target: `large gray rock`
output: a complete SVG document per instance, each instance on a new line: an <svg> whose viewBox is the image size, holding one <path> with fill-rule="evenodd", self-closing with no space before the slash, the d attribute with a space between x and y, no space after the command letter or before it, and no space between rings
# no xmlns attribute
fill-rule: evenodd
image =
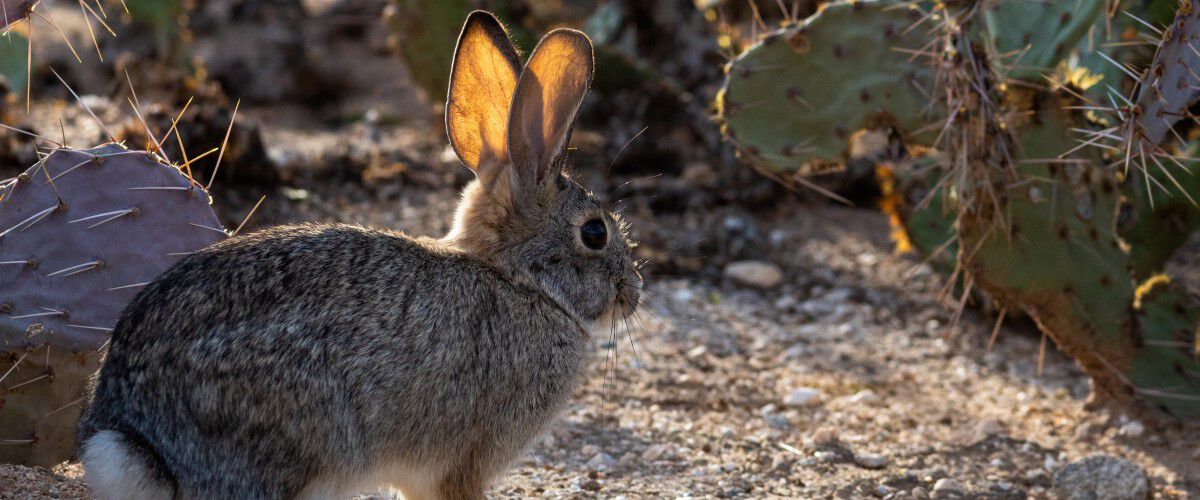
<svg viewBox="0 0 1200 500"><path fill-rule="evenodd" d="M1057 497L1066 500L1144 500L1148 497L1149 487L1145 472L1139 465L1124 459L1106 455L1096 455L1072 463L1055 472L1053 483L1054 491Z"/></svg>

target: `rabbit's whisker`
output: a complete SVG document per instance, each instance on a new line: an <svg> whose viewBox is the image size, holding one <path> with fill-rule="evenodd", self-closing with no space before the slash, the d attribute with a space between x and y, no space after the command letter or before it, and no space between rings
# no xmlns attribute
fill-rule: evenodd
<svg viewBox="0 0 1200 500"><path fill-rule="evenodd" d="M628 140L625 143L618 151L614 156L610 162L610 164L605 174L606 178L610 174L613 167L614 167L617 160L624 151L630 144L644 133L649 127L645 126Z"/></svg>

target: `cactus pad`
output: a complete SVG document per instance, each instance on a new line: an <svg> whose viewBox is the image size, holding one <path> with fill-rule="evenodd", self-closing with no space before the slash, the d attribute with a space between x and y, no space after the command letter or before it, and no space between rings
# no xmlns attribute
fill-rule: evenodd
<svg viewBox="0 0 1200 500"><path fill-rule="evenodd" d="M145 285L181 257L227 236L211 207L208 194L174 167L162 163L147 152L128 150L114 143L87 150L57 149L0 190L0 445L0 461L44 465L62 462L72 453L73 427L79 413L78 402L86 380L97 367L97 352L106 342L122 308Z"/></svg>
<svg viewBox="0 0 1200 500"><path fill-rule="evenodd" d="M1085 148L1065 158L1059 158L1076 144L1067 133L1074 121L1057 103L1048 102L1030 122L1019 126L1020 161L1017 172L1021 179L1008 185L997 213L987 214L982 206L958 222L962 248L978 248L973 255L960 257L976 284L1003 303L1026 310L1063 351L1075 358L1103 391L1117 396L1131 392L1179 417L1199 416L1200 361L1187 353L1200 313L1186 305L1182 292L1174 290L1152 297L1138 287L1134 258L1118 231L1121 213L1131 211L1116 173L1103 169L1098 150ZM1148 211L1145 216L1152 220L1161 216Z"/></svg>
<svg viewBox="0 0 1200 500"><path fill-rule="evenodd" d="M1136 118L1131 124L1129 140L1133 143L1128 154L1142 155L1156 151L1158 146L1167 136L1172 126L1180 119L1189 116L1188 108L1200 98L1200 76L1196 76L1200 68L1200 0L1188 0L1180 8L1172 25L1166 29L1148 72L1143 78L1133 112Z"/></svg>
<svg viewBox="0 0 1200 500"><path fill-rule="evenodd" d="M725 134L762 173L777 179L806 174L845 159L851 135L861 129L893 127L904 134L916 131L930 122L925 111L929 107L932 77L928 56L915 54L926 44L928 28L921 26L922 14L905 1L839 1L825 4L818 14L795 26L769 33L727 66L727 79L716 101Z"/></svg>
<svg viewBox="0 0 1200 500"><path fill-rule="evenodd" d="M982 2L981 13L988 38L1000 57L1000 64L1009 68L1006 76L1016 78L1041 82L1043 76L1053 71L1060 61L1066 58L1095 25L1105 20L1107 0L1052 1L1034 0L990 0Z"/></svg>
<svg viewBox="0 0 1200 500"><path fill-rule="evenodd" d="M1131 360L1128 371L1128 381L1138 394L1173 414L1196 417L1200 413L1200 361L1197 354L1200 346L1200 307L1180 287L1174 286L1162 274L1148 280L1137 289L1134 302L1136 316L1133 342L1136 354Z"/></svg>

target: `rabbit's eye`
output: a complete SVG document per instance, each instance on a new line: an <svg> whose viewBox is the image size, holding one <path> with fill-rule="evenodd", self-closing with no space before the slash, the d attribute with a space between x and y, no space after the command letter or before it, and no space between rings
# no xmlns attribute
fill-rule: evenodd
<svg viewBox="0 0 1200 500"><path fill-rule="evenodd" d="M590 249L597 250L603 249L607 242L607 231L605 223L599 219L591 219L580 226L580 234L582 242Z"/></svg>

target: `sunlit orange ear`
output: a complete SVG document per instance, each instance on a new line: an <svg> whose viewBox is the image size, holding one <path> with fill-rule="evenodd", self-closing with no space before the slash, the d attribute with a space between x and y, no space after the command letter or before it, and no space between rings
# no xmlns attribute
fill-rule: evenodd
<svg viewBox="0 0 1200 500"><path fill-rule="evenodd" d="M484 11L475 11L468 16L455 49L445 113L447 133L451 144L459 158L478 175L481 166L502 165L507 161L507 126L510 106L520 69L519 57L504 28L494 16Z"/></svg>
<svg viewBox="0 0 1200 500"><path fill-rule="evenodd" d="M594 65L591 42L585 34L576 30L558 29L547 34L536 47L520 77L513 99L508 128L508 151L514 166L524 182L539 182L546 179L558 156L563 152L577 112L591 81Z"/></svg>

